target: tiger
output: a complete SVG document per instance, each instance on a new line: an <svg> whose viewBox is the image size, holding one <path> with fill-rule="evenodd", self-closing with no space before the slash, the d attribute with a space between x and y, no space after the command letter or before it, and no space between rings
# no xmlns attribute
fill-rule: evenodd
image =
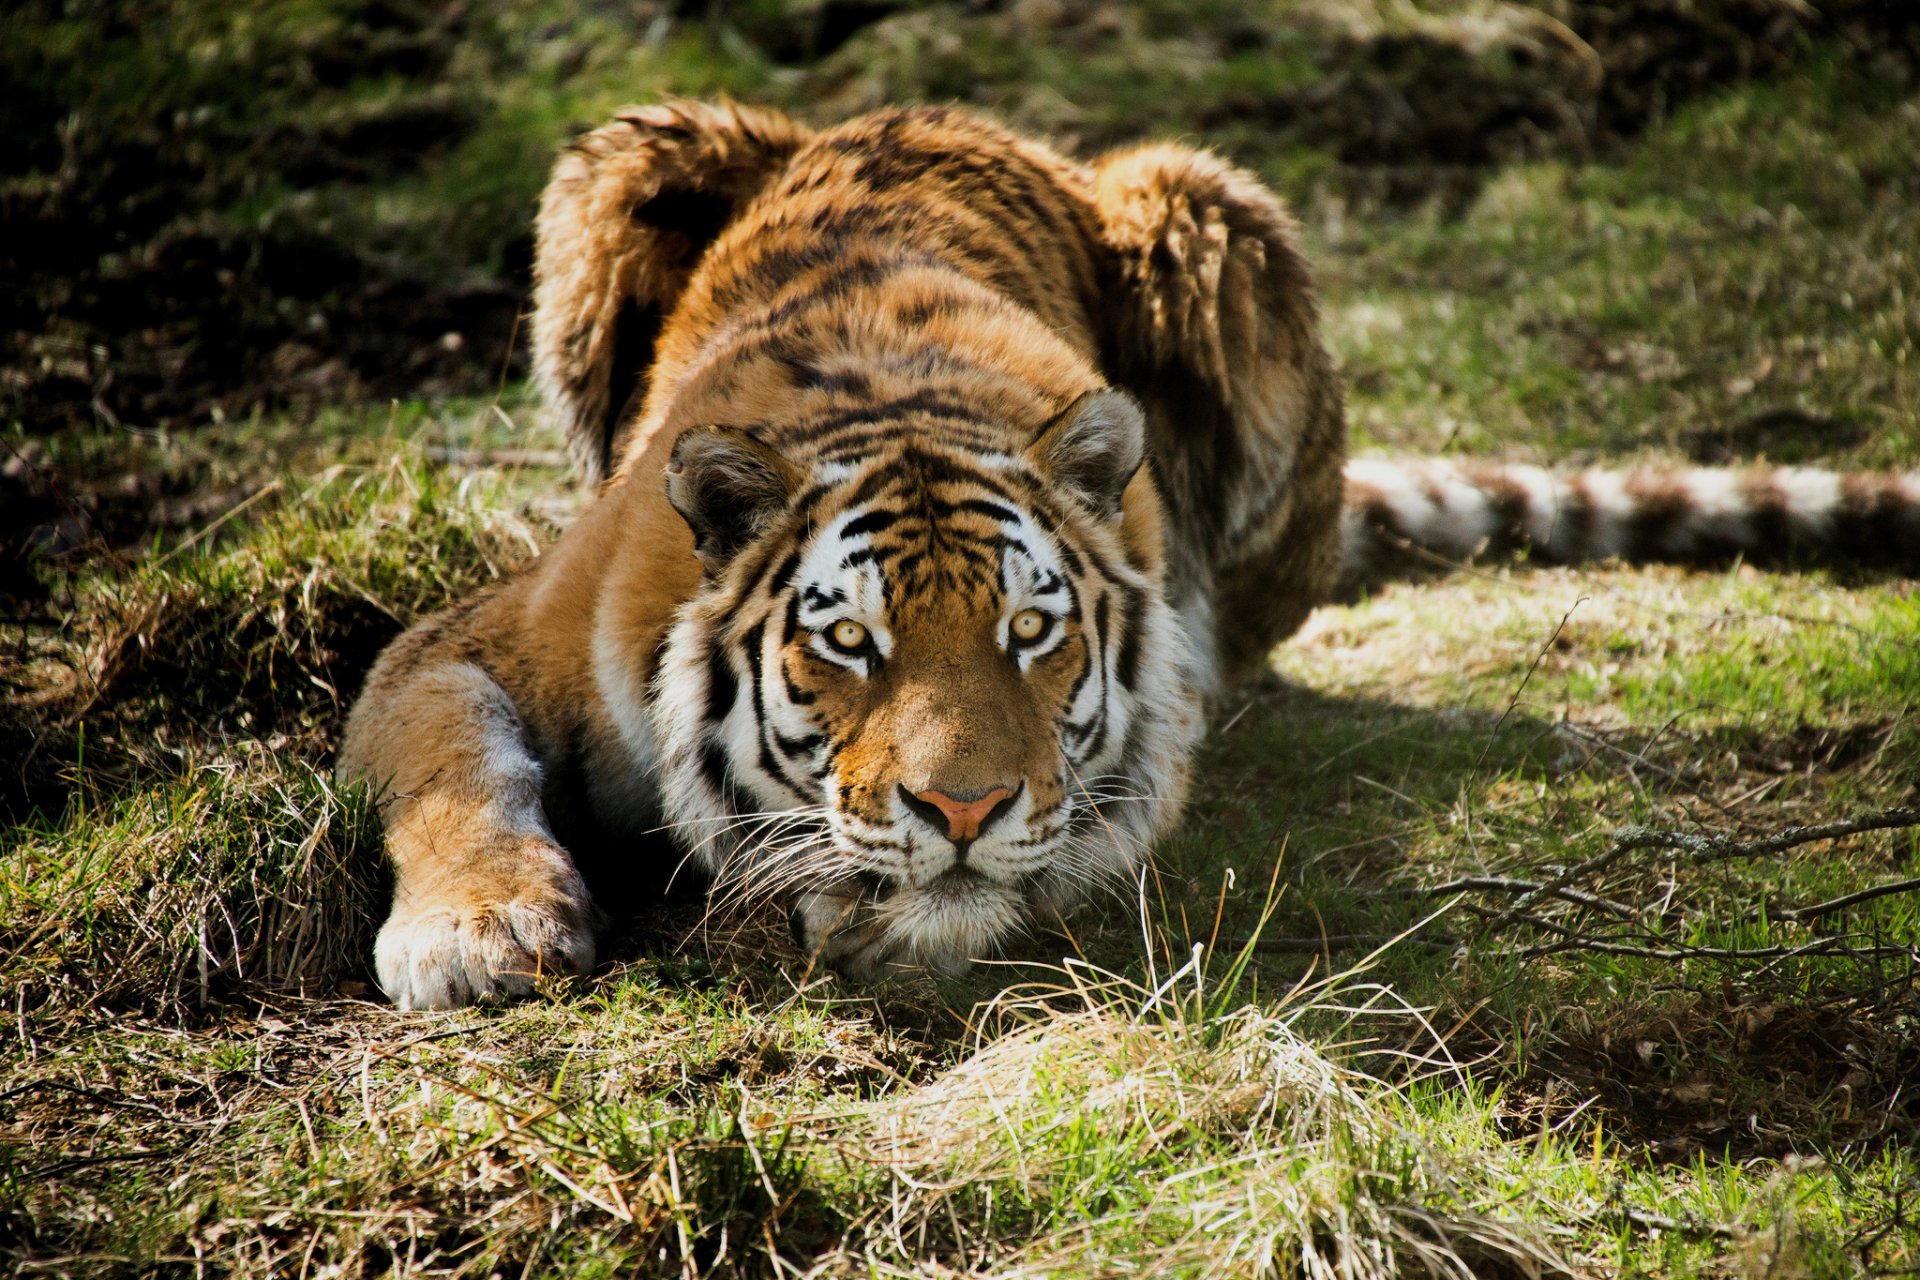
<svg viewBox="0 0 1920 1280"><path fill-rule="evenodd" d="M344 728L337 771L375 792L395 887L373 954L379 985L401 1009L441 1009L528 993L542 975L590 971L607 917L575 854L593 842L614 870L700 868L714 897L784 910L801 956L854 980L963 970L1112 885L1131 884L1180 817L1209 711L1325 600L1360 587L1410 553L1464 557L1500 542L1564 561L1616 555L1691 558L1823 545L1920 562L1920 476L1842 476L1800 469L1564 476L1485 463L1348 461L1342 395L1295 218L1252 174L1201 148L1150 142L1083 162L955 107L884 109L818 131L771 109L675 100L623 111L563 149L537 209L532 332L534 373L592 498L560 537L524 569L402 633L370 670Z"/></svg>

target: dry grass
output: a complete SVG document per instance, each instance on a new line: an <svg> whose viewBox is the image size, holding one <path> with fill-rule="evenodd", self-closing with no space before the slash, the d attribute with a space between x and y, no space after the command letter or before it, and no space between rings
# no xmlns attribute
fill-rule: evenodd
<svg viewBox="0 0 1920 1280"><path fill-rule="evenodd" d="M115 555L87 564L64 585L52 617L20 626L12 653L0 652L0 686L10 691L0 722L0 741L23 744L0 787L0 816L57 818L82 783L104 794L191 766L203 746L217 756L235 738L316 764L326 755L365 670L384 645L423 613L495 579L535 553L556 526L522 500L525 478L495 470L445 470L428 462L421 447L386 440L384 447L346 446L369 460L357 465L335 462L311 478L277 478L255 487L251 509L218 518L189 536L131 563Z"/></svg>
<svg viewBox="0 0 1920 1280"><path fill-rule="evenodd" d="M980 1011L986 1026L976 1054L925 1087L864 1111L855 1123L854 1150L887 1178L886 1210L865 1228L895 1256L955 1255L969 1273L1028 1276L1071 1274L1389 1276L1559 1275L1575 1270L1557 1246L1504 1202L1504 1191L1541 1153L1508 1149L1482 1106L1473 1150L1435 1148L1406 1093L1336 1064L1295 1025L1330 1012L1355 1022L1351 1003L1377 1004L1384 994L1348 977L1265 1008L1237 1004L1232 986L1240 966L1227 965L1227 990L1209 993L1202 947L1191 961L1150 989L1076 970L1072 988L1006 996ZM868 1243L865 1260L886 1271L880 1248Z"/></svg>

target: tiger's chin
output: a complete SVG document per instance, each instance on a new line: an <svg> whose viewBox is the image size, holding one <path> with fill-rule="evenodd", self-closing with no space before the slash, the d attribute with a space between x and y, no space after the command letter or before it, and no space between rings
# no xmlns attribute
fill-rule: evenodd
<svg viewBox="0 0 1920 1280"><path fill-rule="evenodd" d="M921 886L896 882L875 893L855 885L802 891L795 900L790 919L798 946L830 967L858 980L869 980L922 968L946 975L962 974L977 960L992 956L1009 935L1021 929L1028 916L1029 900L1017 886L1001 883L964 868L948 872Z"/></svg>

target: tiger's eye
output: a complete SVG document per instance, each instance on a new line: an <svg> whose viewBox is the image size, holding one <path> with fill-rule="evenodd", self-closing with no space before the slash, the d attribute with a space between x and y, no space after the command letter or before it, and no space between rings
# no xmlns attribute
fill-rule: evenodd
<svg viewBox="0 0 1920 1280"><path fill-rule="evenodd" d="M835 647L848 652L855 652L864 647L868 639L868 630L861 624L851 620L844 619L834 623L828 633L829 640Z"/></svg>
<svg viewBox="0 0 1920 1280"><path fill-rule="evenodd" d="M1010 632L1016 640L1029 643L1038 640L1046 631L1049 620L1046 615L1037 610L1028 609L1017 613L1010 621Z"/></svg>

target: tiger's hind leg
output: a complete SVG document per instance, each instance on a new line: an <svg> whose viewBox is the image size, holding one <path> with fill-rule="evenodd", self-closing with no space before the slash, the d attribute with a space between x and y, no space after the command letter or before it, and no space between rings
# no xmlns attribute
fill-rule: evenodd
<svg viewBox="0 0 1920 1280"><path fill-rule="evenodd" d="M535 306L532 320L535 378L563 421L574 457L590 483L600 481L617 466L623 434L644 394L656 336L711 243L811 135L805 127L772 110L673 101L620 112L611 122L582 136L563 152L543 193L536 223Z"/></svg>
<svg viewBox="0 0 1920 1280"><path fill-rule="evenodd" d="M1114 379L1138 397L1148 418L1152 461L1166 501L1171 598L1215 656L1216 690L1258 675L1272 646L1293 632L1332 589L1338 567L1338 541L1345 434L1340 386L1319 336L1317 304L1293 221L1276 196L1250 175L1205 152L1160 144L1107 157L1096 166L1094 196L1102 238L1113 259L1105 342Z"/></svg>

